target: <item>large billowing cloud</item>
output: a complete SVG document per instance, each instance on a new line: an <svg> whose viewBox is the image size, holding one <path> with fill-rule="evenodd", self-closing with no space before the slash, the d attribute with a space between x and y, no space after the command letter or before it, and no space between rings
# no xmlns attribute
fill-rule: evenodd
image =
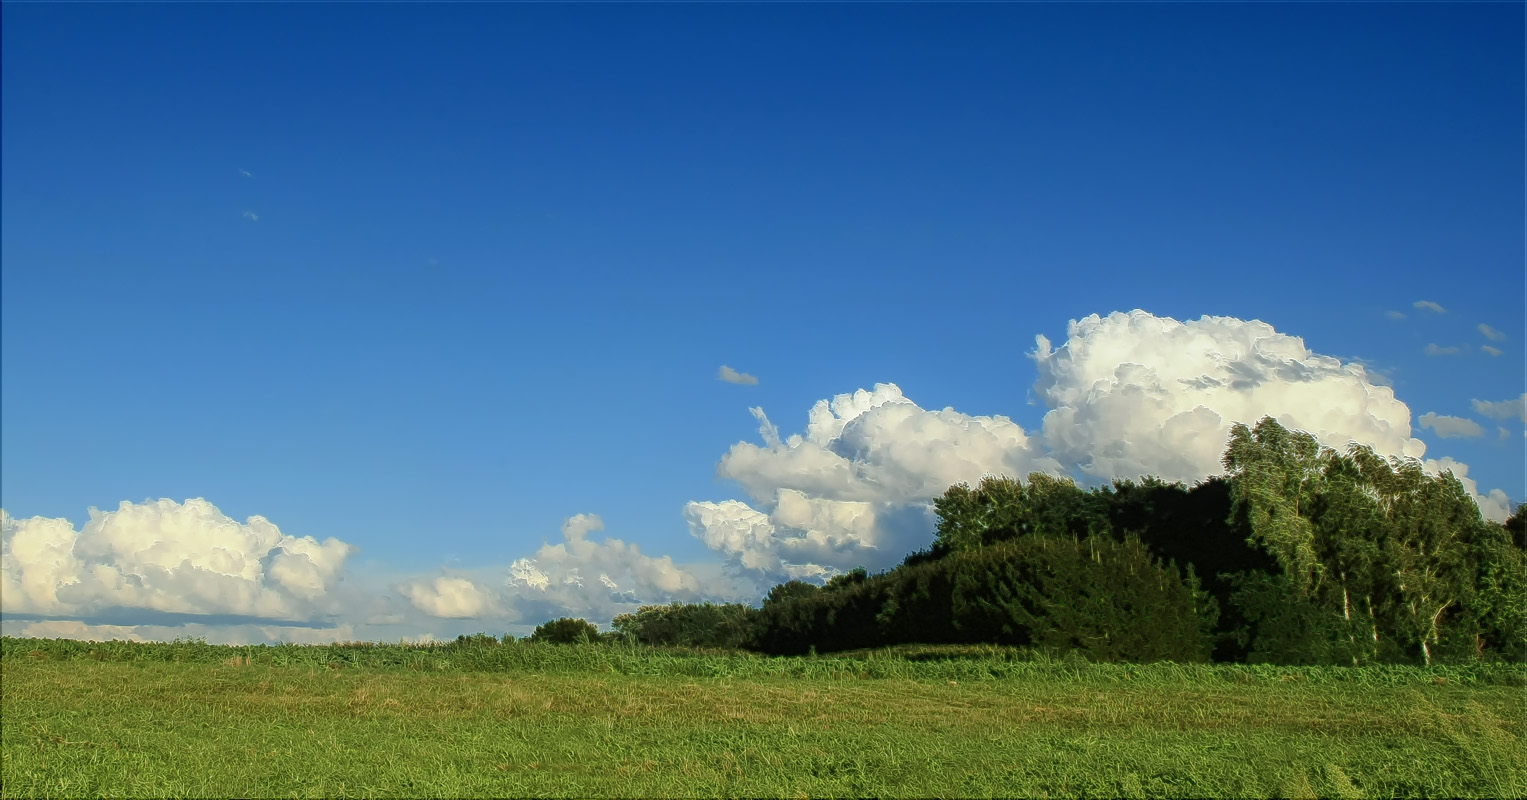
<svg viewBox="0 0 1527 800"><path fill-rule="evenodd" d="M326 595L337 583L352 546L333 538L324 541L287 535L263 517L255 516L241 524L229 518L204 499L191 499L182 504L167 500L137 504L123 502L115 512L91 509L89 521L78 532L68 520L37 517L17 520L0 510L0 573L3 577L0 607L6 614L51 615L84 615L115 609L136 609L177 614L238 616L277 620L306 620L327 612Z"/></svg>
<svg viewBox="0 0 1527 800"><path fill-rule="evenodd" d="M975 480L986 474L1026 474L1034 470L1054 471L1056 466L1018 424L1004 416L970 416L951 409L925 410L906 398L895 384L877 384L872 391L861 390L819 402L809 411L805 435L793 435L783 442L761 408L751 409L760 422L764 447L741 441L721 459L718 473L741 484L755 503L775 504L780 490L791 489L816 498L856 502L901 503L938 496L952 483Z"/></svg>
<svg viewBox="0 0 1527 800"><path fill-rule="evenodd" d="M1033 356L1040 373L1034 389L1050 407L1043 424L1044 443L1061 463L1095 479L1133 478L1147 474L1189 483L1220 472L1220 463L1232 424L1253 424L1265 415L1312 434L1324 445L1341 450L1353 442L1370 446L1381 455L1422 459L1426 445L1411 435L1411 413L1388 386L1376 384L1362 366L1311 352L1300 338L1281 333L1262 321L1210 316L1184 322L1136 311L1071 321L1066 342L1058 349L1040 335ZM1449 468L1472 493L1489 519L1506 519L1505 495L1497 489L1482 497L1464 465L1446 459L1423 462L1432 473Z"/></svg>
<svg viewBox="0 0 1527 800"><path fill-rule="evenodd" d="M1152 474L1168 480L1191 482L1218 473L1231 426L1237 422L1253 424L1263 416L1273 416L1286 426L1311 432L1322 444L1343 450L1352 440L1373 446L1381 454L1420 458L1426 445L1411 436L1410 412L1389 387L1373 383L1362 366L1311 352L1300 338L1280 333L1264 322L1214 316L1182 322L1137 311L1071 321L1067 341L1058 349L1040 335L1033 357L1040 373L1034 389L1049 407L1043 426L1045 442L1061 462L1099 480Z"/></svg>
<svg viewBox="0 0 1527 800"><path fill-rule="evenodd" d="M895 384L877 384L872 391L861 390L818 402L808 414L805 432L782 439L761 408L753 408L764 444L738 443L720 460L719 475L738 481L752 501L692 502L684 509L691 533L725 556L733 566L770 577L816 577L858 565L878 569L895 563L909 551L926 545L933 525L928 503L954 483L979 481L985 475L1025 475L1034 471L1056 472L1059 467L1020 426L1003 416L971 416L949 409L925 410L904 396Z"/></svg>

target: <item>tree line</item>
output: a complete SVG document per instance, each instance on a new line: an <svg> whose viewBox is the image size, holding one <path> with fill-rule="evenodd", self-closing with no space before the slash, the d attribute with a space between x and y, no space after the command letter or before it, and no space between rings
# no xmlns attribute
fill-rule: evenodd
<svg viewBox="0 0 1527 800"><path fill-rule="evenodd" d="M1527 661L1527 541L1520 507L1504 526L1484 520L1470 494L1452 474L1428 475L1416 460L1385 459L1362 445L1338 452L1267 417L1254 427L1235 425L1223 461L1227 474L1190 487L1149 477L1086 490L1066 479L1034 473L1025 481L1004 477L953 486L933 503L939 519L932 544L889 571L872 576L861 568L834 577L822 586L793 580L772 588L760 606L703 603L649 606L615 618L608 634L581 620L553 620L531 637L552 641L626 640L649 645L745 649L774 654L799 654L917 643L992 643L1079 654L1096 661L1244 661L1289 664L1339 664Z"/></svg>

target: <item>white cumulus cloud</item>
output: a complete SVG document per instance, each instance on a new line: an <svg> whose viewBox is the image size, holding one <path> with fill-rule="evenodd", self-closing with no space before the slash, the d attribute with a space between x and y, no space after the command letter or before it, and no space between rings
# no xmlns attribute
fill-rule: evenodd
<svg viewBox="0 0 1527 800"><path fill-rule="evenodd" d="M1237 422L1253 424L1264 416L1275 416L1283 425L1308 431L1329 447L1345 448L1350 441L1366 442L1382 453L1420 458L1426 445L1411 436L1409 411L1388 386L1376 385L1362 366L1311 352L1300 338L1281 333L1262 321L1210 316L1183 322L1138 311L1090 317L1070 323L1067 342L1058 349L1040 335L1033 356L1040 374L1034 389L1050 408L1043 423L1044 441L1059 462L1100 480L1156 475L1168 480L1191 482L1218 473L1231 426Z"/></svg>
<svg viewBox="0 0 1527 800"><path fill-rule="evenodd" d="M1457 346L1442 346L1435 343L1428 343L1422 352L1429 356L1446 356L1457 355L1461 352L1461 348Z"/></svg>
<svg viewBox="0 0 1527 800"><path fill-rule="evenodd" d="M955 482L978 480L988 474L1025 475L1032 471L1058 472L1058 467L1017 423L1004 416L970 416L952 409L926 410L906 398L895 384L878 384L873 388L818 401L808 414L806 430L783 441L762 410L753 408L765 445L737 442L722 459L717 474L738 481L755 503L773 504L780 489L792 489L809 496L842 501L898 503L935 498Z"/></svg>
<svg viewBox="0 0 1527 800"><path fill-rule="evenodd" d="M1498 489L1481 495L1466 466L1451 459L1425 460L1426 444L1411 436L1410 409L1386 386L1376 385L1362 366L1310 351L1300 338L1278 332L1265 322L1213 316L1183 322L1138 311L1090 317L1070 323L1068 342L1057 350L1041 335L1034 356L1041 374L1034 388L1050 407L1043 426L1044 442L1063 465L1098 479L1133 478L1146 474L1189 483L1222 472L1220 462L1232 423L1253 424L1265 415L1314 435L1321 444L1343 451L1352 442L1368 445L1381 455L1419 459L1430 472L1451 471L1475 498L1487 518L1501 522L1507 515L1506 495Z"/></svg>
<svg viewBox="0 0 1527 800"><path fill-rule="evenodd" d="M717 474L738 481L752 501L691 502L684 511L692 533L739 568L777 577L814 577L861 565L878 568L892 565L910 550L927 545L934 523L928 503L955 483L978 481L986 475L1024 476L1033 471L1058 472L1059 467L1018 424L1004 416L971 416L949 409L927 410L907 398L895 384L878 384L871 390L860 390L818 402L808 414L805 432L783 439L761 408L750 409L759 422L763 446L740 441L722 459Z"/></svg>
<svg viewBox="0 0 1527 800"><path fill-rule="evenodd" d="M1419 425L1424 428L1431 428L1440 438L1468 438L1483 436L1483 428L1477 423L1469 419L1427 412L1418 419Z"/></svg>
<svg viewBox="0 0 1527 800"><path fill-rule="evenodd" d="M1484 323L1480 323L1477 328L1481 334L1491 341L1503 341L1507 338L1505 333L1495 329Z"/></svg>
<svg viewBox="0 0 1527 800"><path fill-rule="evenodd" d="M1446 313L1446 309L1438 303L1428 300L1419 300L1413 303L1413 307L1417 309L1433 313L1440 314Z"/></svg>
<svg viewBox="0 0 1527 800"><path fill-rule="evenodd" d="M191 499L182 504L167 499L139 504L124 502L115 511L90 510L90 521L77 531L68 520L42 518L14 519L0 509L0 575L4 575L0 606L5 612L49 615L90 613L122 608L205 615L236 615L288 620L306 619L323 611L325 596L337 583L352 546L333 538L323 541L286 535L262 516L253 516L240 525L204 499Z"/></svg>
<svg viewBox="0 0 1527 800"><path fill-rule="evenodd" d="M1503 351L1498 348L1488 345L1482 345L1480 349L1487 354L1493 357L1501 356Z"/></svg>

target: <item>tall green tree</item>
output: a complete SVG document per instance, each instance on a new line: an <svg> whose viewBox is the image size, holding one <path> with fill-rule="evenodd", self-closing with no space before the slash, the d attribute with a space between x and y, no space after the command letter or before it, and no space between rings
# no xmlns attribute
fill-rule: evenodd
<svg viewBox="0 0 1527 800"><path fill-rule="evenodd" d="M1395 491L1385 499L1390 509L1390 535L1387 539L1388 559L1398 589L1398 616L1407 639L1420 645L1425 664L1431 664L1441 637L1442 615L1471 601L1478 572L1469 546L1483 523L1474 499L1450 472L1434 477L1425 475L1419 462L1403 462L1395 472Z"/></svg>
<svg viewBox="0 0 1527 800"><path fill-rule="evenodd" d="M1264 417L1253 430L1240 423L1233 425L1223 464L1235 479L1232 485L1233 512L1244 512L1249 519L1253 540L1276 557L1293 587L1305 595L1317 591L1325 576L1308 511L1321 489L1323 475L1320 446L1311 434L1286 429L1270 417Z"/></svg>
<svg viewBox="0 0 1527 800"><path fill-rule="evenodd" d="M1268 417L1252 429L1235 425L1224 462L1232 474L1232 492L1237 508L1250 519L1251 540L1278 560L1278 575L1241 577L1237 602L1259 627L1254 652L1278 660L1354 662L1415 655L1426 665L1434 661L1445 642L1481 642L1485 619L1479 610L1480 539L1491 531L1470 494L1452 474L1428 475L1418 461L1377 456L1370 448L1354 445L1344 454L1319 446L1309 434L1287 430ZM1503 581L1504 590L1492 596L1493 609L1511 609L1510 581Z"/></svg>
<svg viewBox="0 0 1527 800"><path fill-rule="evenodd" d="M1487 646L1507 659L1518 662L1527 661L1527 553L1513 542L1513 533L1507 526L1483 531L1476 541L1477 583L1470 610L1478 619L1478 640L1474 650L1481 655Z"/></svg>
<svg viewBox="0 0 1527 800"><path fill-rule="evenodd" d="M1354 665L1377 659L1385 644L1379 625L1380 606L1392 595L1391 579L1386 570L1386 550L1390 532L1385 510L1377 498L1373 481L1388 481L1389 465L1367 448L1355 447L1347 458L1328 450L1323 452L1324 476L1320 493L1308 507L1316 554L1330 580L1307 597L1317 607L1340 609L1340 620L1324 623L1339 641L1333 643L1333 655Z"/></svg>

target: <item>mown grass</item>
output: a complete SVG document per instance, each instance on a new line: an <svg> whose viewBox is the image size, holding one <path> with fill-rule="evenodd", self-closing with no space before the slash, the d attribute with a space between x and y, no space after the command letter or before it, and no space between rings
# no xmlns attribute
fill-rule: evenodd
<svg viewBox="0 0 1527 800"><path fill-rule="evenodd" d="M1521 726L1527 671L1520 666L1326 668L1087 664L998 649L917 649L800 660L623 648L512 645L421 649L430 661L400 658L396 648L352 647L353 660L334 658L346 648L297 648L280 664L273 648L223 648L197 643L145 646L56 644L12 639L0 643L3 697L3 797L16 796L1127 796L1471 796L1518 797L1527 794Z"/></svg>

